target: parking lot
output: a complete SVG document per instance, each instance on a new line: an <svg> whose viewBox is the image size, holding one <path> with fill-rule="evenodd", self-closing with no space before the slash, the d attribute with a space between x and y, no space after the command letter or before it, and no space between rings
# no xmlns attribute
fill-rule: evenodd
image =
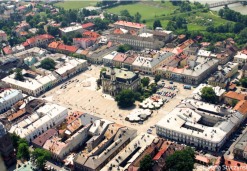
<svg viewBox="0 0 247 171"><path fill-rule="evenodd" d="M124 119L133 109L137 108L139 102L136 102L135 107L127 109L119 109L116 102L115 103L114 98L106 94L102 93L102 89L97 90L97 86L96 81L98 79L102 66L92 65L90 70L85 71L67 81L60 85L54 88L42 95L46 100L60 104L67 107L71 111L75 111L77 110L86 112L100 117L106 119L137 129L139 133L140 132L146 131L152 127L165 115L171 111L181 100L187 97L191 94L192 90L185 90L182 83L173 83L172 86L178 86L175 90L163 87L157 91L168 92L176 92L176 96L173 98L166 96L162 97L169 100L169 102L159 109L154 111L151 117L142 124L134 123L129 122ZM170 85L169 81L164 80L165 85ZM152 134L155 134L154 128L152 128Z"/></svg>

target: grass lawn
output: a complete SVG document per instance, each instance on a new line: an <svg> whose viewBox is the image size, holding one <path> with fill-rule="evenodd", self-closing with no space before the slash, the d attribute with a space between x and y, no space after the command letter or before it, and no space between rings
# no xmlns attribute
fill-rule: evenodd
<svg viewBox="0 0 247 171"><path fill-rule="evenodd" d="M144 2L139 2L131 4L123 5L115 6L117 7L108 8L106 11L110 12L108 13L120 14L120 11L127 9L131 15L135 15L138 11L140 13L142 17L141 20L153 20L156 18L154 17L170 14L176 9L170 2L160 3L162 2L148 2L142 1Z"/></svg>
<svg viewBox="0 0 247 171"><path fill-rule="evenodd" d="M70 0L72 1L67 1L55 3L54 5L58 7L62 7L66 10L73 9L78 9L89 6L95 6L97 2L97 0L87 1L82 0L80 1L76 1Z"/></svg>
<svg viewBox="0 0 247 171"><path fill-rule="evenodd" d="M189 31L205 31L206 29L206 27L199 25L191 23L190 22L187 26Z"/></svg>

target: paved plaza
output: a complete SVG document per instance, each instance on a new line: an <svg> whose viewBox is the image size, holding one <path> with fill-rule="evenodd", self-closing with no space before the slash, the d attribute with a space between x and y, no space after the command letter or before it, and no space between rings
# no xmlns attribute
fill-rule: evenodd
<svg viewBox="0 0 247 171"><path fill-rule="evenodd" d="M96 80L98 79L102 66L91 66L91 69L81 73L60 85L45 93L42 97L45 95L45 100L52 101L67 107L71 111L77 110L82 111L116 122L136 129L140 132L146 131L151 126L155 125L164 115L168 113L183 99L191 94L192 90L183 90L183 84L176 83L172 84L178 86L178 94L161 108L159 110L155 110L151 116L141 125L137 123L132 123L125 121L125 117L135 108L138 108L138 102L136 102L136 106L130 109L123 110L118 108L117 104L112 97L106 94L103 94L101 89L97 90ZM169 85L169 81L166 80L165 83Z"/></svg>

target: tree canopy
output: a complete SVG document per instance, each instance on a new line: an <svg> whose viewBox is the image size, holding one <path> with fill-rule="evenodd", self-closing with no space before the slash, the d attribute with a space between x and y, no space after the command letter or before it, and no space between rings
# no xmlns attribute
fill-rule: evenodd
<svg viewBox="0 0 247 171"><path fill-rule="evenodd" d="M28 144L25 140L21 139L18 141L17 156L18 159L28 160L30 156L29 148Z"/></svg>
<svg viewBox="0 0 247 171"><path fill-rule="evenodd" d="M160 81L161 77L161 75L158 74L157 76L156 74L154 79L156 84L157 83Z"/></svg>
<svg viewBox="0 0 247 171"><path fill-rule="evenodd" d="M244 78L240 80L241 84L244 88L247 88L247 78Z"/></svg>
<svg viewBox="0 0 247 171"><path fill-rule="evenodd" d="M135 95L133 91L128 89L124 89L126 90L123 90L117 95L115 100L117 101L118 105L119 106L123 108L129 107L133 106L133 105L135 101Z"/></svg>
<svg viewBox="0 0 247 171"><path fill-rule="evenodd" d="M161 20L155 20L153 24L153 29L156 29L158 27L162 27L162 25L160 21Z"/></svg>
<svg viewBox="0 0 247 171"><path fill-rule="evenodd" d="M150 81L149 77L145 77L141 79L141 82L144 87L147 87L149 85Z"/></svg>
<svg viewBox="0 0 247 171"><path fill-rule="evenodd" d="M173 171L192 171L194 167L195 155L194 150L191 148L189 147L185 149L180 151L175 151L174 154L171 155L166 158L166 170Z"/></svg>
<svg viewBox="0 0 247 171"><path fill-rule="evenodd" d="M15 79L20 81L24 81L24 78L22 74L22 69L18 68L17 68L15 72Z"/></svg>
<svg viewBox="0 0 247 171"><path fill-rule="evenodd" d="M202 100L206 102L215 104L217 101L217 97L215 92L212 87L204 87L201 91L201 96Z"/></svg>
<svg viewBox="0 0 247 171"><path fill-rule="evenodd" d="M152 159L150 155L145 155L144 157L140 162L140 170L143 171L149 171L152 167L153 163Z"/></svg>
<svg viewBox="0 0 247 171"><path fill-rule="evenodd" d="M55 68L55 67L56 64L54 60L50 58L47 58L41 61L41 65L40 65L43 69L50 70L54 70Z"/></svg>
<svg viewBox="0 0 247 171"><path fill-rule="evenodd" d="M45 162L51 158L51 153L48 151L40 148L36 148L31 154L31 158L36 167L41 168L43 168L45 164Z"/></svg>
<svg viewBox="0 0 247 171"><path fill-rule="evenodd" d="M120 45L117 50L117 52L125 53L126 52L132 49L132 46L131 46L127 44L123 44L125 45Z"/></svg>

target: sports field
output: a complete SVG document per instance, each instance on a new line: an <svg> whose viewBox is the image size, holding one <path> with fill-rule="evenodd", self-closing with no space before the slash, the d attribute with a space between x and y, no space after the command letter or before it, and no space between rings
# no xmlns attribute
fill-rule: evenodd
<svg viewBox="0 0 247 171"><path fill-rule="evenodd" d="M83 8L89 6L95 6L98 1L96 0L87 1L81 0L79 1L75 1L71 0L73 1L69 1L59 2L54 4L55 6L64 8L65 10L74 9L78 9Z"/></svg>

